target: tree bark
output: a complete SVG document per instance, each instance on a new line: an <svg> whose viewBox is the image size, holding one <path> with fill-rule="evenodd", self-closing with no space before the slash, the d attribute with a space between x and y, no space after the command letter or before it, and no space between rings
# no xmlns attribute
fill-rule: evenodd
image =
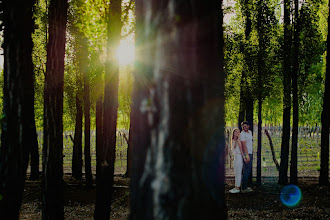
<svg viewBox="0 0 330 220"><path fill-rule="evenodd" d="M258 105L258 137L257 154L257 180L256 182L260 187L261 183L261 155L262 137L262 100L259 96Z"/></svg>
<svg viewBox="0 0 330 220"><path fill-rule="evenodd" d="M245 122L246 114L246 108L245 104L246 104L245 100L246 100L245 96L246 90L245 86L246 84L246 71L242 71L240 83L240 96L239 109L238 124L238 128L239 128L241 132L242 130L241 124L244 120Z"/></svg>
<svg viewBox="0 0 330 220"><path fill-rule="evenodd" d="M119 67L114 55L116 47L119 45L121 33L121 0L113 0L110 4L108 15L108 22L107 26L108 34L107 59L105 69L105 80L103 126L103 138L102 149L97 160L97 173L96 180L97 184L96 189L96 201L94 217L96 219L109 219L113 186L113 180L115 161L116 139L117 114L118 104Z"/></svg>
<svg viewBox="0 0 330 220"><path fill-rule="evenodd" d="M102 134L103 130L102 125L103 116L102 109L103 111L102 104L103 104L102 99L102 95L97 99L96 104L96 155L97 161L101 156L100 154L102 150Z"/></svg>
<svg viewBox="0 0 330 220"><path fill-rule="evenodd" d="M240 103L239 118L239 122L238 126L242 132L241 122L245 121L249 121L250 129L253 135L253 126L253 118L254 100L252 96L252 89L248 79L251 78L253 66L252 68L253 59L248 48L250 44L250 36L252 29L251 11L249 9L249 5L251 4L250 0L241 0L240 2L242 9L243 15L245 18L245 43L242 48L242 52L244 56L244 61L247 68L243 69L241 77ZM251 175L252 178L252 172Z"/></svg>
<svg viewBox="0 0 330 220"><path fill-rule="evenodd" d="M82 120L83 116L82 103L81 97L82 97L81 87L82 85L81 80L80 73L77 73L77 82L76 103L76 117L75 130L73 147L72 160L72 176L76 179L81 180L82 178Z"/></svg>
<svg viewBox="0 0 330 220"><path fill-rule="evenodd" d="M284 3L284 43L283 54L284 52L283 61L283 83L284 91L283 89L284 94L283 101L283 126L281 148L281 158L279 176L279 184L285 185L288 181L287 170L288 172L289 141L290 143L290 126L291 104L291 55L290 57L291 49L291 44L290 21L290 0L285 0Z"/></svg>
<svg viewBox="0 0 330 220"><path fill-rule="evenodd" d="M299 47L300 43L299 32L299 5L298 0L294 1L295 8L294 39L294 45L293 50L294 54L293 59L292 82L292 93L293 101L292 99L293 112L292 135L291 157L290 170L290 183L293 184L298 184L298 172L297 168L298 164L297 156L298 144L298 124L299 120L298 91L298 80L299 74L298 76L299 66Z"/></svg>
<svg viewBox="0 0 330 220"><path fill-rule="evenodd" d="M89 72L88 65L89 61L88 56L88 47L87 38L85 38L84 37L82 46L84 47L84 51L85 61L84 66L85 66L83 74L84 76L84 104L85 126L85 144L84 148L85 166L85 174L86 184L87 188L91 188L93 183L92 171L91 164L90 143L90 87Z"/></svg>
<svg viewBox="0 0 330 220"><path fill-rule="evenodd" d="M3 108L0 156L0 193L1 197L0 204L0 211L1 215L9 219L19 219L19 211L21 206L29 154L34 143L33 135L34 119L34 81L32 55L33 44L31 35L33 31L34 22L33 19L33 7L36 1L22 1L14 0L12 1L3 1L1 4L3 10L2 19L4 30L4 40L3 44L4 54L4 69Z"/></svg>
<svg viewBox="0 0 330 220"><path fill-rule="evenodd" d="M272 154L273 161L276 167L277 171L279 171L280 167L280 166L276 158L276 157L275 153L274 148L271 137L270 136L267 129L265 129L265 133L269 140L271 150Z"/></svg>
<svg viewBox="0 0 330 220"><path fill-rule="evenodd" d="M136 32L135 37L136 39L135 48L146 48L142 50L136 50L136 57L141 57L136 60L134 72L134 80L132 96L130 122L129 145L128 159L131 159L131 167L130 194L131 200L130 215L130 219L138 219L138 216L143 216L145 205L139 201L145 201L150 203L152 198L149 192L148 185L147 184L139 186L144 171L147 152L150 147L150 143L151 137L149 132L148 117L146 113L142 114L141 115L140 108L142 102L147 95L149 90L148 85L151 85L150 75L152 71L151 65L148 65L144 60L152 60L151 48L153 45L146 42L153 42L153 39L151 35L146 36L145 33L146 28L144 22L144 17L146 13L143 2L143 0L137 0L135 5L136 23ZM149 213L149 218L153 217ZM144 181L149 181L148 179Z"/></svg>
<svg viewBox="0 0 330 220"><path fill-rule="evenodd" d="M64 75L64 63L66 36L66 32L67 12L68 4L67 0L51 0L49 8L49 38L47 52L47 58L45 79L44 100L44 135L43 158L43 190L42 219L64 219L63 170L63 97Z"/></svg>
<svg viewBox="0 0 330 220"><path fill-rule="evenodd" d="M172 0L159 2L142 1L136 1L137 25L137 48L144 48L138 55L139 59L137 67L132 114L132 128L137 133L132 133L133 151L134 157L131 190L132 194L130 219L226 219L227 215L224 194L224 163L225 159L224 124L223 116L224 102L223 39L221 1L208 1L207 3L199 1L176 1ZM136 130L140 126L146 130ZM145 14L151 15L143 19Z"/></svg>
<svg viewBox="0 0 330 220"><path fill-rule="evenodd" d="M326 66L325 87L323 101L323 108L321 118L322 125L321 136L321 159L319 183L321 185L329 185L329 136L330 118L329 114L330 108L330 104L329 100L330 94L330 61L329 57L330 47L330 25L328 25L327 48L327 61ZM330 16L328 16L328 24L330 24ZM329 3L329 10L330 8L330 1Z"/></svg>
<svg viewBox="0 0 330 220"><path fill-rule="evenodd" d="M127 177L131 177L132 169L132 156L133 158L131 147L132 143L131 139L132 133L132 127L130 122L130 124L129 133L128 140L126 136L124 136L126 141L128 145L127 150L127 164L126 162L127 167L126 172L124 176ZM130 118L132 119L131 115Z"/></svg>
<svg viewBox="0 0 330 220"><path fill-rule="evenodd" d="M258 70L257 81L257 86L258 108L258 131L257 138L258 136L257 143L257 180L256 182L260 187L261 183L261 161L262 131L262 100L264 91L263 90L263 86L262 75L266 73L265 69L264 52L265 48L266 50L265 39L265 31L263 27L264 20L263 17L264 17L263 2L261 0L257 1L257 23L258 43L257 66Z"/></svg>

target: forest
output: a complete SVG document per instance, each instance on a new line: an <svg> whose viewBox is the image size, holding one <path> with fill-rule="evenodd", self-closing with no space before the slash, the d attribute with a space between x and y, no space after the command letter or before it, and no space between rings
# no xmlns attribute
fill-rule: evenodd
<svg viewBox="0 0 330 220"><path fill-rule="evenodd" d="M329 2L322 0L225 0L190 1L170 0L161 1L138 0L0 0L0 88L1 135L0 156L0 219L257 219L330 219L329 183L330 69L327 53L329 49ZM231 142L235 128L242 130L242 121L247 121L253 136L253 154L251 182L252 193L232 195L228 190L234 186L235 176Z"/></svg>

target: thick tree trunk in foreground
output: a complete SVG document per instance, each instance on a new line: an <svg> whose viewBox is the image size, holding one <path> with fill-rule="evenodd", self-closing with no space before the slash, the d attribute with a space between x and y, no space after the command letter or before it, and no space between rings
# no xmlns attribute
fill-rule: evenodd
<svg viewBox="0 0 330 220"><path fill-rule="evenodd" d="M330 101L329 103L330 95L330 61L329 57L330 49L330 25L328 25L327 48L327 58L326 69L325 84L325 88L323 102L323 107L321 119L322 124L321 139L321 167L319 180L319 184L322 185L328 185L329 183L329 138L330 116L329 114L330 110ZM328 24L330 23L330 16L328 16ZM329 10L330 8L330 1L329 3Z"/></svg>
<svg viewBox="0 0 330 220"><path fill-rule="evenodd" d="M66 30L67 12L68 4L67 0L51 0L49 8L49 39L47 51L47 59L45 80L44 101L44 135L43 158L43 200L42 219L64 219L63 176L63 102L64 70L64 61L66 37Z"/></svg>
<svg viewBox="0 0 330 220"><path fill-rule="evenodd" d="M283 102L283 126L281 148L281 158L279 174L279 184L287 184L288 180L287 171L288 173L288 163L290 135L290 126L291 104L291 55L290 57L291 49L291 44L290 21L290 0L285 0L284 3L284 42L283 75L284 73L283 80L284 93Z"/></svg>
<svg viewBox="0 0 330 220"><path fill-rule="evenodd" d="M152 38L150 35L146 36L145 34L146 24L144 23L145 9L142 0L138 0L136 3L136 39L135 48L143 48L136 51L136 57L141 57L136 60L134 74L134 81L132 95L132 99L130 121L129 146L128 155L128 160L131 160L130 178L130 188L131 206L130 219L139 219L143 214L143 210L140 209L146 207L139 201L151 201L150 193L147 193L149 185L139 187L140 182L139 182L142 177L145 166L147 151L150 147L150 140L151 142L147 114L141 114L140 109L141 104L147 95L149 90L150 80L151 82L150 76L152 69L151 65L148 64L152 62L152 44L147 44L147 42L152 42ZM150 212L147 216L151 219Z"/></svg>
<svg viewBox="0 0 330 220"><path fill-rule="evenodd" d="M115 160L116 140L117 113L118 103L119 70L119 65L114 55L116 47L119 45L121 33L121 0L113 0L110 4L108 22L108 39L107 60L105 70L104 110L103 119L103 134L102 149L98 152L96 182L96 201L94 217L96 219L110 219L110 211L113 186L113 180Z"/></svg>
<svg viewBox="0 0 330 220"><path fill-rule="evenodd" d="M0 211L1 217L5 217L8 219L19 219L19 211L21 206L26 174L29 153L33 144L34 121L33 117L34 105L34 79L33 74L32 51L33 44L31 36L33 29L32 9L35 1L23 1L13 0L11 1L3 1L1 4L3 10L2 19L4 27L4 41L3 45L4 53L4 86L3 109L1 137L0 160Z"/></svg>
<svg viewBox="0 0 330 220"><path fill-rule="evenodd" d="M224 194L224 174L225 152L223 112L224 104L223 40L221 1L179 1L172 0L159 2L152 4L148 1L136 1L137 25L137 48L141 48L135 78L135 92L139 94L134 94L132 119L133 139L133 168L131 189L132 195L131 219L225 219L227 215ZM146 130L137 130L139 126ZM148 14L152 16L144 18Z"/></svg>

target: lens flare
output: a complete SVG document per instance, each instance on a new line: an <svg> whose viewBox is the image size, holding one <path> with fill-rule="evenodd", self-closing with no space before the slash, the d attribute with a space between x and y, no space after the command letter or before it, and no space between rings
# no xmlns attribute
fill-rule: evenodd
<svg viewBox="0 0 330 220"><path fill-rule="evenodd" d="M135 48L133 44L130 44L126 42L122 42L118 48L117 49L116 53L116 57L120 65L123 66L131 64L133 64L133 63L135 59Z"/></svg>
<svg viewBox="0 0 330 220"><path fill-rule="evenodd" d="M302 194L300 189L298 186L294 185L290 184L292 185L290 185L283 187L283 188L280 195L280 199L283 204L289 207L294 207L298 205L301 200L302 196Z"/></svg>

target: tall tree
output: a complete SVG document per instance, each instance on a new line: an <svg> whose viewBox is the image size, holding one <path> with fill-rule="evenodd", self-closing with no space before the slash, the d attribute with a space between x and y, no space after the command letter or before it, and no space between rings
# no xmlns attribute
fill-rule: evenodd
<svg viewBox="0 0 330 220"><path fill-rule="evenodd" d="M128 160L131 161L127 168L131 178L130 182L131 210L130 214L132 219L137 219L142 213L140 201L144 201L151 200L150 193L146 193L147 189L147 185L138 188L139 182L143 175L144 171L144 166L146 159L147 151L150 147L150 126L146 122L148 121L148 117L147 113L141 114L140 109L141 104L149 92L150 76L152 69L148 62L142 60L152 60L152 44L148 44L148 42L154 42L153 35L145 35L146 25L144 22L145 10L143 0L139 0L135 2L136 6L135 10L136 22L136 32L135 39L136 57L139 59L136 59L134 73L134 82L133 87L131 108L128 151L127 154Z"/></svg>
<svg viewBox="0 0 330 220"><path fill-rule="evenodd" d="M177 1L173 0L153 2L141 0L136 2L137 28L143 30L137 30L136 38L138 54L137 71L135 77L135 89L139 94L134 94L133 104L134 108L132 127L136 133L132 136L133 140L133 153L132 194L131 219L225 219L227 215L224 194L224 125L223 116L224 102L223 39L221 1ZM144 123L147 130L137 131L138 123ZM137 112L136 106L140 107ZM143 134L141 138L136 137Z"/></svg>
<svg viewBox="0 0 330 220"><path fill-rule="evenodd" d="M254 125L253 118L254 102L254 98L252 95L252 91L251 78L253 75L254 70L253 66L254 60L252 56L252 50L251 52L252 45L251 38L252 26L251 11L252 4L251 0L240 0L242 11L245 21L245 28L244 32L245 36L242 47L242 51L245 67L242 71L241 77L240 90L240 102L239 119L238 126L242 131L241 124L242 121L248 121L252 135L254 130L253 125ZM252 183L253 168L249 177L249 183Z"/></svg>
<svg viewBox="0 0 330 220"><path fill-rule="evenodd" d="M85 171L86 185L89 189L92 185L92 175L91 164L90 143L90 129L90 107L91 109L90 102L90 86L89 73L88 62L89 64L88 55L88 45L87 38L83 36L83 41L82 48L83 46L85 52L84 54L84 58L85 58L83 63L84 67L83 77L84 81L84 89L83 87L84 95L84 104L85 126L85 131L84 129L85 135L84 155L85 161Z"/></svg>
<svg viewBox="0 0 330 220"><path fill-rule="evenodd" d="M253 135L253 119L254 99L252 93L251 78L253 74L253 59L251 49L251 41L250 41L252 29L252 25L251 10L252 4L251 0L240 0L242 11L245 21L245 32L244 30L245 37L245 41L244 41L241 49L244 57L244 61L245 67L242 71L241 80L240 101L239 120L238 125L241 131L241 121L248 121ZM252 178L252 173L251 176Z"/></svg>
<svg viewBox="0 0 330 220"><path fill-rule="evenodd" d="M329 183L329 139L330 117L329 113L330 109L330 104L329 100L330 94L330 61L329 57L330 47L330 16L328 16L328 24L327 47L327 59L326 66L325 87L323 101L323 107L321 119L322 123L321 140L321 167L319 180L319 184L322 185L328 185ZM328 6L330 10L330 1Z"/></svg>
<svg viewBox="0 0 330 220"><path fill-rule="evenodd" d="M257 162L257 184L260 185L261 183L261 163L262 129L262 106L265 99L269 94L270 89L271 85L274 80L275 76L273 69L274 64L276 64L275 54L274 50L275 50L274 46L270 42L275 38L274 36L276 31L277 21L274 11L270 6L270 2L267 0L260 0L256 3L257 11L257 17L256 26L258 37L257 67L258 73L254 78L253 76L256 85L254 89L254 95L258 101L258 127Z"/></svg>
<svg viewBox="0 0 330 220"><path fill-rule="evenodd" d="M103 137L102 139L103 133L103 95L102 88L104 92L104 90L101 82L102 76L99 71L97 78L97 83L95 84L99 85L96 89L97 96L95 106L95 117L96 123L95 121L96 127L96 153L96 158L97 162L96 167L96 173L99 172L98 164L100 163L99 159L101 158L103 150L102 143Z"/></svg>
<svg viewBox="0 0 330 220"><path fill-rule="evenodd" d="M1 215L9 219L19 219L19 211L21 206L29 154L34 143L33 135L35 131L34 118L34 81L32 55L32 50L33 44L31 35L33 31L34 23L32 16L33 7L36 2L32 0L26 1L12 0L14 1L2 1L0 6L3 11L2 20L4 28L4 41L3 45L4 53L4 65L3 112L1 138L0 161L0 193L1 197L0 204L0 209Z"/></svg>
<svg viewBox="0 0 330 220"><path fill-rule="evenodd" d="M258 102L258 131L257 158L257 184L260 185L261 183L261 160L262 128L262 104L263 100L262 89L263 85L262 84L262 75L265 74L265 56L264 58L266 46L265 43L265 27L262 25L265 25L265 21L263 18L268 16L264 14L263 6L264 8L263 2L264 1L260 0L257 3L257 8L258 12L257 21L258 43L259 43L258 54L258 71L257 86L258 92L257 96Z"/></svg>
<svg viewBox="0 0 330 220"><path fill-rule="evenodd" d="M291 131L290 130L291 106L291 39L292 41L291 32L291 24L290 20L291 12L291 0L284 0L284 33L283 56L283 95L284 93L283 100L283 128L282 132L281 153L281 158L279 174L279 184L287 184L288 180L287 172L288 170L288 163L290 135Z"/></svg>
<svg viewBox="0 0 330 220"><path fill-rule="evenodd" d="M47 58L45 79L44 100L44 134L43 157L43 200L42 219L64 219L63 182L63 105L64 63L66 36L66 32L67 12L68 4L67 0L51 0L49 7L49 38L47 50Z"/></svg>
<svg viewBox="0 0 330 220"><path fill-rule="evenodd" d="M96 201L94 217L96 219L110 219L110 213L111 199L112 197L114 168L115 162L116 138L117 115L118 101L119 68L119 64L114 55L116 49L120 43L121 29L121 0L111 0L109 8L107 22L108 39L107 46L107 59L105 65L105 83L103 117L103 134L102 149L98 154L99 158L97 158L96 189Z"/></svg>
<svg viewBox="0 0 330 220"><path fill-rule="evenodd" d="M293 96L292 103L293 110L292 135L291 153L290 174L290 184L298 184L298 178L297 174L298 172L297 168L298 164L297 156L298 140L298 128L299 116L298 89L299 55L300 36L299 31L300 33L299 10L299 0L294 0L294 29L293 48L293 52L292 85L292 98Z"/></svg>
<svg viewBox="0 0 330 220"><path fill-rule="evenodd" d="M267 16L264 13L263 6L263 1L259 0L257 3L257 8L258 14L257 23L258 41L259 45L258 52L258 77L257 81L258 95L257 94L258 102L258 135L257 166L257 184L260 185L261 183L261 140L262 120L261 116L262 110L262 103L263 99L262 92L262 75L265 74L265 62L264 58L266 46L265 43L265 30L263 25L265 24L265 20L263 18Z"/></svg>

